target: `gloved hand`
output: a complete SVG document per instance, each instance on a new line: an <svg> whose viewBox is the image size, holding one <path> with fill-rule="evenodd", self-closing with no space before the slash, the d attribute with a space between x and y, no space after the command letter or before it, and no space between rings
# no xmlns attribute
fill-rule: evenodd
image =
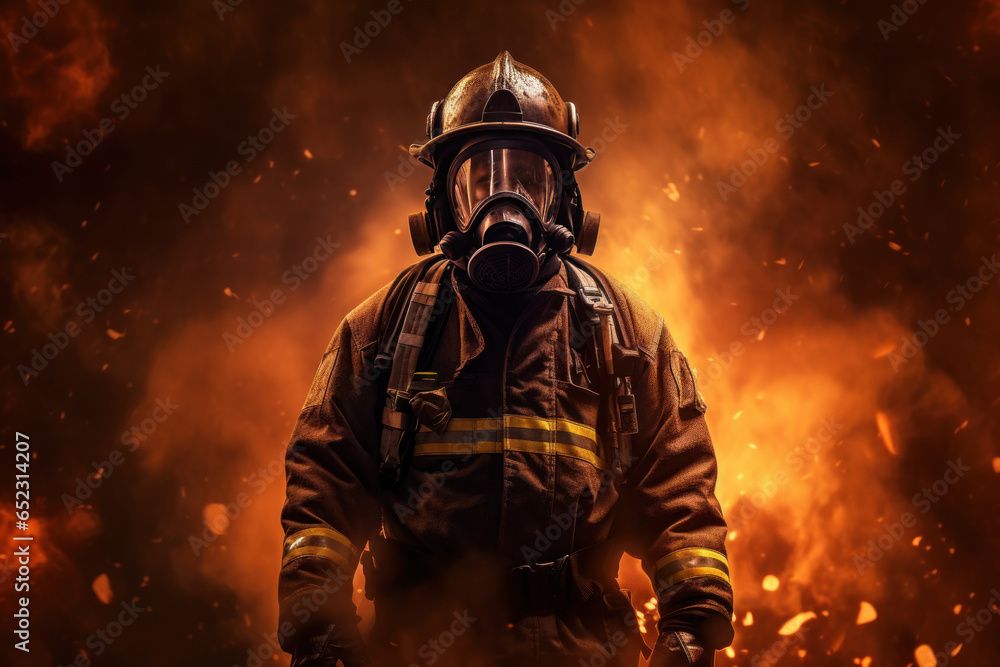
<svg viewBox="0 0 1000 667"><path fill-rule="evenodd" d="M671 631L659 636L648 667L713 667L715 650L707 650L694 635L681 631Z"/></svg>
<svg viewBox="0 0 1000 667"><path fill-rule="evenodd" d="M320 632L302 641L294 650L291 667L370 667L371 663L366 646L356 626L342 627L330 625L325 632Z"/></svg>

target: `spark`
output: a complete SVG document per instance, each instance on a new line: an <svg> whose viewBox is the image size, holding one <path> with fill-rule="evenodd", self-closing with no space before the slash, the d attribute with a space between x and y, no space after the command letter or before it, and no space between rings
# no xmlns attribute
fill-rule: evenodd
<svg viewBox="0 0 1000 667"><path fill-rule="evenodd" d="M892 436L891 429L891 425L887 416L884 412L878 411L875 415L879 433L888 451L894 456L898 455Z"/></svg>
<svg viewBox="0 0 1000 667"><path fill-rule="evenodd" d="M811 611L806 612L802 612L791 618L779 629L778 634L784 636L792 635L798 631L805 622L817 618L817 615Z"/></svg>
<svg viewBox="0 0 1000 667"><path fill-rule="evenodd" d="M105 604L110 604L113 598L113 593L107 573L103 573L92 581L92 590L100 601Z"/></svg>
<svg viewBox="0 0 1000 667"><path fill-rule="evenodd" d="M877 612L873 605L872 605L866 601L862 601L860 607L856 620L856 625L863 625L871 622L877 619Z"/></svg>
<svg viewBox="0 0 1000 667"><path fill-rule="evenodd" d="M935 667L938 665L933 649L929 646L925 644L918 647L914 652L914 654L918 667Z"/></svg>
<svg viewBox="0 0 1000 667"><path fill-rule="evenodd" d="M667 195L669 199L675 203L680 200L680 195L678 189L674 183L671 182L661 190Z"/></svg>

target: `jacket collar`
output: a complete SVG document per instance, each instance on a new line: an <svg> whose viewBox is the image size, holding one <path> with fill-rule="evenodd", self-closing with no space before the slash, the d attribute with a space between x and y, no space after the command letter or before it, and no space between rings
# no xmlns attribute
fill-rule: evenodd
<svg viewBox="0 0 1000 667"><path fill-rule="evenodd" d="M478 325L459 289L459 283L456 277L457 271L451 271L452 287L456 296L459 320L460 358L456 371L456 375L471 361L483 352L485 345L484 338ZM571 297L575 293L569 287L565 265L560 257L550 259L559 263L558 270L551 275L537 290L535 294L560 294Z"/></svg>

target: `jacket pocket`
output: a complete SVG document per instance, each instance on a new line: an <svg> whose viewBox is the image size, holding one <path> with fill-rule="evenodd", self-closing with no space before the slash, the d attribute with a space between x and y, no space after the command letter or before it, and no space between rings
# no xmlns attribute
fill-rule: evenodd
<svg viewBox="0 0 1000 667"><path fill-rule="evenodd" d="M556 397L556 409L558 417L596 429L600 410L600 403L601 397L596 388L581 386L565 381L555 381Z"/></svg>
<svg viewBox="0 0 1000 667"><path fill-rule="evenodd" d="M556 381L556 402L557 432L555 436L556 453L563 455L583 459L602 469L607 468L609 459L602 445L601 433L598 428L601 397L596 391L567 382Z"/></svg>

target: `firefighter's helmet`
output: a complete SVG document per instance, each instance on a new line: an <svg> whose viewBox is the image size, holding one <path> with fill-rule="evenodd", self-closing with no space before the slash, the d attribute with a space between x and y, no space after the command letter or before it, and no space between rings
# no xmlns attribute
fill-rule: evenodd
<svg viewBox="0 0 1000 667"><path fill-rule="evenodd" d="M564 101L553 85L537 71L516 61L505 51L490 63L477 68L458 81L445 98L433 104L426 121L427 143L411 145L409 153L434 170L424 211L410 215L410 231L417 254L429 254L438 244L446 255L461 265L476 244L474 226L483 237L482 211L496 191L503 190L509 206L537 209L537 229L532 239L530 227L520 240L536 255L569 252L575 244L578 253L592 254L600 216L583 210L574 173L595 158L595 152L577 141L580 124L575 104ZM495 240L516 241L510 234L497 232ZM499 173L497 165L501 163L512 173ZM489 243L488 239L478 238L480 244ZM525 173L532 182L525 184ZM498 213L491 218L506 217Z"/></svg>

